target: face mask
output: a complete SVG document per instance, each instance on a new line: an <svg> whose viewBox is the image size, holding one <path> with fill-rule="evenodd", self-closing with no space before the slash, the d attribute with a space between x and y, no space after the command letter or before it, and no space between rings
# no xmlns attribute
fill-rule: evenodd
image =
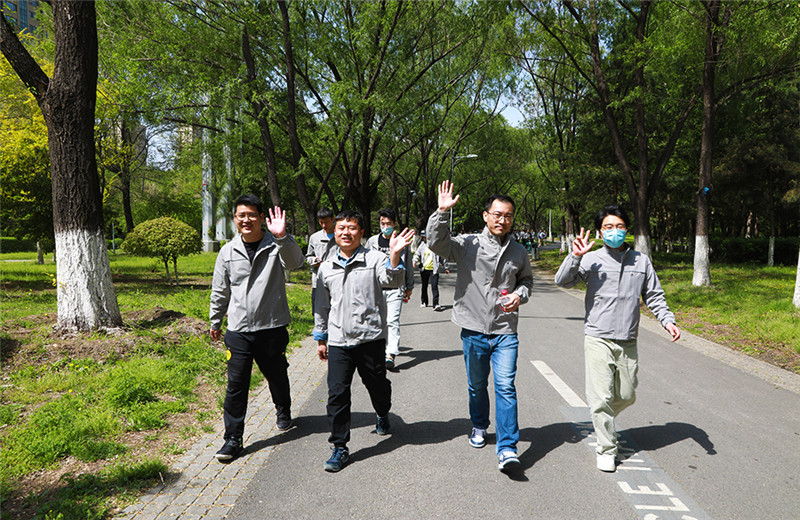
<svg viewBox="0 0 800 520"><path fill-rule="evenodd" d="M381 232L385 237L389 238L394 230L394 228L390 226L391 227L383 227L381 228Z"/></svg>
<svg viewBox="0 0 800 520"><path fill-rule="evenodd" d="M614 229L603 231L603 239L606 245L612 248L619 248L624 242L626 235L626 230Z"/></svg>

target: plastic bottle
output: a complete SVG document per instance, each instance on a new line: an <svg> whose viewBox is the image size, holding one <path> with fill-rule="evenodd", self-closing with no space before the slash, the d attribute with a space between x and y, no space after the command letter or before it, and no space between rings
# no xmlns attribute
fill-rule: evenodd
<svg viewBox="0 0 800 520"><path fill-rule="evenodd" d="M504 310L504 306L507 302L509 298L508 295L508 291L505 289L503 289L500 296L498 300L498 307L499 305L501 311L505 314L509 314L509 312Z"/></svg>

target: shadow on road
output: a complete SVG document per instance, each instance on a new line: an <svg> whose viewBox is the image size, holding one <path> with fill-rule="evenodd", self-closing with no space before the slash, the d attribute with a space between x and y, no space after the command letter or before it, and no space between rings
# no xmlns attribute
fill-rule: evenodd
<svg viewBox="0 0 800 520"><path fill-rule="evenodd" d="M621 436L627 436L630 442L631 447L639 451L654 451L687 439L692 439L706 451L708 455L716 455L715 446L705 431L691 424L676 422L670 422L663 425L654 425L627 429L620 433Z"/></svg>

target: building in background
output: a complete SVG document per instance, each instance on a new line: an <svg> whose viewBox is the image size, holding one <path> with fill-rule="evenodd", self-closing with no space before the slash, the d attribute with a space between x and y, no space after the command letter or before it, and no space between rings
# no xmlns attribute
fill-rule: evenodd
<svg viewBox="0 0 800 520"><path fill-rule="evenodd" d="M7 20L16 28L21 31L25 31L29 33L34 33L38 27L38 23L36 19L35 14L39 6L39 0L2 0L2 11Z"/></svg>

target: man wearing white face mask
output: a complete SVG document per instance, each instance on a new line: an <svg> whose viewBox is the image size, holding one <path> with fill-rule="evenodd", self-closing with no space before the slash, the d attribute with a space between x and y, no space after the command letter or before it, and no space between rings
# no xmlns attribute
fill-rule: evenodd
<svg viewBox="0 0 800 520"><path fill-rule="evenodd" d="M583 229L572 245L572 252L566 257L555 276L556 285L571 287L581 280L586 282L584 343L586 379L586 395L597 439L597 467L602 471L615 472L618 446L614 417L634 402L638 368L637 339L640 316L639 303L640 297L671 336L673 342L679 340L681 333L675 323L675 317L667 305L664 293L649 257L631 249L624 241L630 221L626 212L616 204L601 209L595 219L595 227L603 233L604 248L590 252L595 241L589 242L590 232Z"/></svg>
<svg viewBox="0 0 800 520"><path fill-rule="evenodd" d="M411 255L410 248L405 248L403 260L406 269L404 284L397 288L383 288L383 295L386 303L388 336L386 344L385 357L385 362L387 370L395 370L395 358L399 354L400 336L400 317L403 303L408 301L413 291L414 285L414 274L411 265ZM369 238L367 242L367 248L381 251L388 256L390 239L393 232L398 229L396 213L391 208L383 208L379 212L380 233Z"/></svg>

